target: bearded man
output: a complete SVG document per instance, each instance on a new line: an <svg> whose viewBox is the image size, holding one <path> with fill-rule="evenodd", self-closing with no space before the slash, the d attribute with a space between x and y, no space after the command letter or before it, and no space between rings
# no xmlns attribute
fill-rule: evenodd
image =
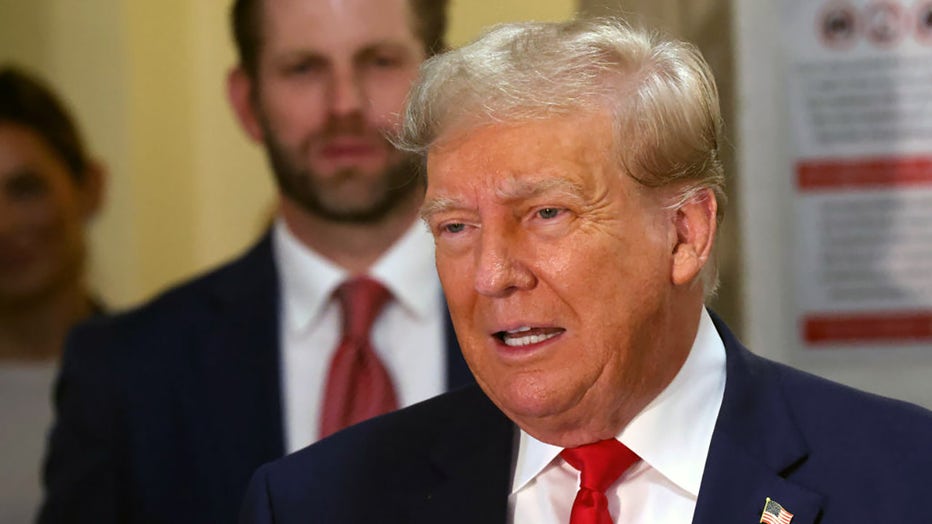
<svg viewBox="0 0 932 524"><path fill-rule="evenodd" d="M231 18L240 61L227 78L230 101L247 135L265 147L278 187L278 213L269 233L248 254L208 275L182 285L138 309L75 330L67 347L56 396L56 418L46 464L46 499L39 522L233 522L250 475L257 466L365 418L420 401L472 379L455 344L433 262L433 240L417 219L424 192L413 155L395 149L384 136L397 127L403 103L423 60L443 48L446 2L433 0L237 0Z"/></svg>

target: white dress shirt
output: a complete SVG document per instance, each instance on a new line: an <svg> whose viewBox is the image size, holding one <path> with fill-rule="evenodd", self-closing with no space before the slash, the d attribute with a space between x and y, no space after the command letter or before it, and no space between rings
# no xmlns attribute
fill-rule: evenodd
<svg viewBox="0 0 932 524"><path fill-rule="evenodd" d="M605 492L614 522L629 524L681 524L691 522L714 427L721 404L725 385L725 348L707 312L703 310L696 338L686 361L669 386L628 424L616 438L642 458ZM562 449L542 442L521 431L513 475L512 492L509 498L511 522L517 524L567 524L578 487L579 472L558 456Z"/></svg>
<svg viewBox="0 0 932 524"><path fill-rule="evenodd" d="M319 421L330 360L339 342L341 331L341 310L332 293L349 276L346 271L309 249L292 234L280 218L273 227L273 252L279 269L282 303L280 329L282 348L281 370L286 449L290 453L319 439ZM445 319L440 284L435 271L432 236L421 221L416 222L369 270L368 275L384 285L393 296L376 320L371 334L374 347L393 380L399 405L406 406L444 392L446 379Z"/></svg>

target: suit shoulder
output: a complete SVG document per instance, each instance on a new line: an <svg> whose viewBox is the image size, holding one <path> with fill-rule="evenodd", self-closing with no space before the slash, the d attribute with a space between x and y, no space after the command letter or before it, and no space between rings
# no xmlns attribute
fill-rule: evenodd
<svg viewBox="0 0 932 524"><path fill-rule="evenodd" d="M227 314L245 307L260 308L276 307L278 293L276 273L269 236L267 235L244 255L220 266L172 287L146 302L125 311L93 318L72 328L65 345L65 359L96 360L127 356L144 351L149 347L158 347L161 352L185 346L187 340L210 328L211 323Z"/></svg>
<svg viewBox="0 0 932 524"><path fill-rule="evenodd" d="M823 415L827 412L837 413L836 418L845 417L844 421L853 424L861 424L868 421L877 422L885 420L891 422L898 419L914 422L932 431L932 411L911 403L867 392L780 364L772 364L782 369L780 374L786 396L793 401L797 412L804 416L814 417Z"/></svg>
<svg viewBox="0 0 932 524"><path fill-rule="evenodd" d="M317 477L320 471L389 470L414 460L444 436L451 433L467 439L472 435L486 435L512 423L492 404L475 384L437 396L406 408L357 424L272 463L268 471L269 478Z"/></svg>
<svg viewBox="0 0 932 524"><path fill-rule="evenodd" d="M932 438L932 411L917 405L863 391L777 363L770 363L777 374L782 385L782 391L798 426L803 432L807 441L815 448L844 450L848 454L869 453L871 457L890 453L896 454L908 450L919 454L913 457L932 467L932 449L927 445ZM844 442L846 446L838 446L838 442Z"/></svg>
<svg viewBox="0 0 932 524"><path fill-rule="evenodd" d="M277 278L269 240L267 236L247 253L222 265L170 287L148 301L124 311L93 318L74 329L74 337L83 338L124 332L137 333L143 336L192 322L202 313L219 307L224 301L245 300L258 293L276 294Z"/></svg>

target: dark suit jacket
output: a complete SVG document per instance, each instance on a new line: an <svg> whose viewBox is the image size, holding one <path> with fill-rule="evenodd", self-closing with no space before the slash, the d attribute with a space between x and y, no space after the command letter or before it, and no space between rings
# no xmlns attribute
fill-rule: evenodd
<svg viewBox="0 0 932 524"><path fill-rule="evenodd" d="M261 242L243 257L207 275L172 290L139 309L118 316L100 319L77 328L69 338L55 395L56 415L45 466L46 497L38 520L42 523L234 523L249 477L259 465L284 455L279 349L279 285L269 234ZM473 381L448 328L448 385L455 386Z"/></svg>
<svg viewBox="0 0 932 524"><path fill-rule="evenodd" d="M727 374L725 394L712 439L693 522L704 524L757 524L767 497L774 499L795 515L792 524L838 524L916 522L932 522L927 504L932 493L932 414L918 407L859 392L750 354L717 319L727 352ZM351 428L260 469L254 476L241 515L241 523L269 524L314 523L505 524L516 429L475 385Z"/></svg>

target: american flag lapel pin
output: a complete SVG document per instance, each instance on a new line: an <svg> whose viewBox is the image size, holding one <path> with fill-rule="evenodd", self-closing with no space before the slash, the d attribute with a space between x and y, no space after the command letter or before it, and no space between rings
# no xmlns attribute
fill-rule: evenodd
<svg viewBox="0 0 932 524"><path fill-rule="evenodd" d="M790 524L793 517L793 514L784 509L782 505L768 497L766 499L764 508L759 522L763 524Z"/></svg>

